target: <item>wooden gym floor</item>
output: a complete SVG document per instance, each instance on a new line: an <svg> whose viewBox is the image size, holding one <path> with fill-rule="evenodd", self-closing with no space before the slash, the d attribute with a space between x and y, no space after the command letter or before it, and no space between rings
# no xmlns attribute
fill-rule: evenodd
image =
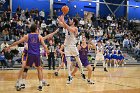
<svg viewBox="0 0 140 93"><path fill-rule="evenodd" d="M80 76L80 74L79 70L73 80L72 84L68 85L66 85L67 75L67 71L62 69L60 72L58 77L54 76L54 71L49 71L44 69L44 76L46 80L50 83L50 86L47 86L43 87L43 91L41 92L37 90L38 84L38 80L36 72L36 70L30 70L26 81L26 87L25 89L20 91L16 91L15 87L15 84L17 77L18 70L0 70L0 93L140 93L140 66L137 66L133 67L128 67L112 68L108 68L109 72L103 72L103 68L97 67L93 73L92 78L95 82L95 84L94 85L90 85L83 81ZM86 70L85 72L87 72Z"/></svg>

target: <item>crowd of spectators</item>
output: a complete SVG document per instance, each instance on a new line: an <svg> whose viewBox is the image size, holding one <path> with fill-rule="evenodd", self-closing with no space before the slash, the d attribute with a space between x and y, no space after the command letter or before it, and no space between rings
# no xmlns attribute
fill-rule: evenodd
<svg viewBox="0 0 140 93"><path fill-rule="evenodd" d="M52 18L47 16L47 18L44 11L45 10L38 11L40 10L36 9L28 10L29 9L23 10L20 7L20 5L17 9L15 14L11 17L10 16L11 10L9 6L8 5L8 9L5 11L3 13L0 19L0 37L1 41L5 41L1 44L1 54L0 59L2 63L3 67L4 66L12 67L14 63L12 59L17 52L13 51L15 52L9 50L8 53L4 52L4 50L3 49L8 46L8 41L12 41L11 42L19 40L24 35L28 33L30 33L30 28L29 30L31 24L36 23L39 31L42 36L44 36L50 33L56 29L58 25L57 24L57 19L58 15L56 14L56 10L54 10L54 15ZM80 42L82 38L80 38L84 35L88 38L86 39L91 39L91 38L96 40L100 38L104 42L108 41L116 46L121 46L121 45L125 48L134 50L134 52L138 57L140 54L140 36L139 32L135 31L133 31L134 26L133 26L132 22L128 21L125 17L118 18L118 19L113 16L109 15L105 18L97 17L95 17L94 13L93 16L91 18L91 22L87 21L85 21L85 19L79 17L78 14L75 16L79 21L79 26L78 24L79 32L79 36L78 38ZM57 45L55 46L62 44L64 40L64 36L65 34L64 29L60 29L59 33L53 37L54 43ZM24 47L24 44L21 44L16 47ZM47 44L49 43L48 40L45 40L46 45ZM66 19L70 18L69 17L68 15ZM12 49L15 50L17 50L17 48ZM3 59L7 59L5 60L3 62Z"/></svg>

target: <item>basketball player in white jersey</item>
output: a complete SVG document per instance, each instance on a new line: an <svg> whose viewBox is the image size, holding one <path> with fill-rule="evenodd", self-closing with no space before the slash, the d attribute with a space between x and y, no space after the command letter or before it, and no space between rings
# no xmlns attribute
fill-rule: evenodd
<svg viewBox="0 0 140 93"><path fill-rule="evenodd" d="M69 25L67 25L64 19L64 15L61 15L58 19L58 21L59 25L66 29L65 37L64 46L64 52L66 57L68 72L68 79L67 84L70 84L72 81L72 77L70 68L71 66L71 56L75 57L76 61L78 64L80 68L82 77L83 79L87 79L85 77L85 73L84 75L82 65L80 58L79 59L79 54L78 50L76 46L77 41L76 37L78 34L78 28L76 26L78 25L78 21L79 20L75 19L70 20L69 18Z"/></svg>
<svg viewBox="0 0 140 93"><path fill-rule="evenodd" d="M95 63L94 62L93 72L95 69L96 65L98 61L102 61L103 63L104 71L108 72L106 68L106 65L103 53L104 53L104 48L100 40L97 42L96 51L95 49L96 54Z"/></svg>

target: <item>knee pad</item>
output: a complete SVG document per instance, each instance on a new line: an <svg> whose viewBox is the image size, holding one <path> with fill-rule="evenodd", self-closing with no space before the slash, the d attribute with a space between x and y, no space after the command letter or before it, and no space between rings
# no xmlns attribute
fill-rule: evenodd
<svg viewBox="0 0 140 93"><path fill-rule="evenodd" d="M24 68L24 71L22 71L27 73L28 72L28 68Z"/></svg>

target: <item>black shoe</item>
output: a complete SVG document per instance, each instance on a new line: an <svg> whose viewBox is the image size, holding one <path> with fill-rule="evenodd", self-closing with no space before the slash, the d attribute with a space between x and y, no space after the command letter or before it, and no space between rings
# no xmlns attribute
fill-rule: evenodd
<svg viewBox="0 0 140 93"><path fill-rule="evenodd" d="M21 84L21 88L24 89L25 89L25 84Z"/></svg>
<svg viewBox="0 0 140 93"><path fill-rule="evenodd" d="M16 86L16 90L19 91L21 91L21 87L20 86Z"/></svg>
<svg viewBox="0 0 140 93"><path fill-rule="evenodd" d="M85 74L83 74L81 73L82 78L85 80L86 79Z"/></svg>
<svg viewBox="0 0 140 93"><path fill-rule="evenodd" d="M38 89L40 91L42 91L42 86L39 86Z"/></svg>
<svg viewBox="0 0 140 93"><path fill-rule="evenodd" d="M95 68L94 66L92 71L96 70L95 69Z"/></svg>
<svg viewBox="0 0 140 93"><path fill-rule="evenodd" d="M106 68L103 69L105 70L103 71L108 72Z"/></svg>
<svg viewBox="0 0 140 93"><path fill-rule="evenodd" d="M47 69L50 70L51 70L51 68Z"/></svg>
<svg viewBox="0 0 140 93"><path fill-rule="evenodd" d="M58 72L53 73L56 75L54 76L58 76Z"/></svg>
<svg viewBox="0 0 140 93"><path fill-rule="evenodd" d="M90 80L87 80L88 84L94 84L94 82Z"/></svg>

